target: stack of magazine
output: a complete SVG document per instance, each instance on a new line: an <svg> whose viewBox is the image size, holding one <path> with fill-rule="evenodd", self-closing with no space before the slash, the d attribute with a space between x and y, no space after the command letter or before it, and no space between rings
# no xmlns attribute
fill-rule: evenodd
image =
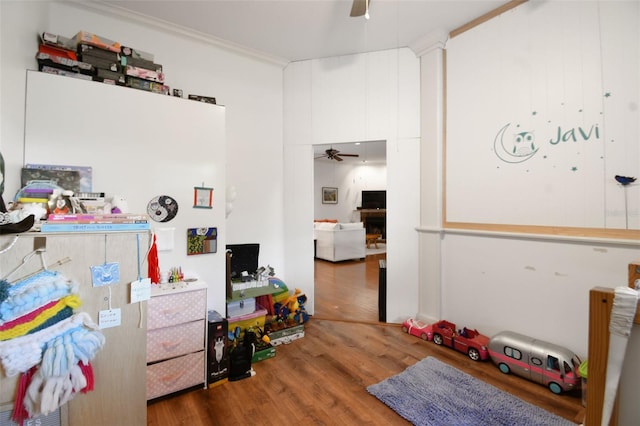
<svg viewBox="0 0 640 426"><path fill-rule="evenodd" d="M121 213L123 214L52 214L48 215L47 221L41 224L41 232L97 232L120 231L127 231L150 230L149 217L145 214Z"/></svg>

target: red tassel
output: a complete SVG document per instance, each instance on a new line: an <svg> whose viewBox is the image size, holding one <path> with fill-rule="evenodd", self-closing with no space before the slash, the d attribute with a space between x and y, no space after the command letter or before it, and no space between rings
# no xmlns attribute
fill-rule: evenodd
<svg viewBox="0 0 640 426"><path fill-rule="evenodd" d="M87 385L81 391L82 393L86 393L94 390L94 376L92 367L90 363L86 365L82 362L79 362L79 366L82 372L86 379Z"/></svg>
<svg viewBox="0 0 640 426"><path fill-rule="evenodd" d="M160 281L160 269L159 264L157 247L156 240L156 236L154 233L151 247L148 254L148 276L150 279L152 284L158 284Z"/></svg>
<svg viewBox="0 0 640 426"><path fill-rule="evenodd" d="M16 392L16 397L14 403L14 408L12 416L13 421L19 425L22 426L24 421L29 418L29 414L24 406L24 398L28 387L37 368L38 367L33 367L26 372L21 373Z"/></svg>

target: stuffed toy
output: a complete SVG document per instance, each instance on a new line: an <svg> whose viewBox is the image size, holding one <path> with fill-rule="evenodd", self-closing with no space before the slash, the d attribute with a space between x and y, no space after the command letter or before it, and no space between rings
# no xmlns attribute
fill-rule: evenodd
<svg viewBox="0 0 640 426"><path fill-rule="evenodd" d="M125 213L129 213L129 210L127 200L123 197L119 195L114 195L111 200L111 213L116 214Z"/></svg>

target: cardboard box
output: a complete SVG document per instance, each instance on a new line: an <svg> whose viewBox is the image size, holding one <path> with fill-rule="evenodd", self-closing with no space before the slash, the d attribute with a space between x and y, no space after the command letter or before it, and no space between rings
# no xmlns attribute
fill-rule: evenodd
<svg viewBox="0 0 640 426"><path fill-rule="evenodd" d="M258 346L252 358L252 363L262 361L276 356L276 349L273 345L269 344L263 344Z"/></svg>
<svg viewBox="0 0 640 426"><path fill-rule="evenodd" d="M109 50L120 54L121 47L120 43L113 41L89 32L85 31L80 31L74 36L74 40L76 44L86 44Z"/></svg>
<svg viewBox="0 0 640 426"><path fill-rule="evenodd" d="M126 56L121 56L121 64L124 66L131 66L145 69L161 73L163 72L163 68L161 64L157 64L151 61L144 60Z"/></svg>
<svg viewBox="0 0 640 426"><path fill-rule="evenodd" d="M268 326L266 332L270 339L276 339L292 335L297 333L304 332L304 324L301 324L285 328L278 330L270 330Z"/></svg>
<svg viewBox="0 0 640 426"><path fill-rule="evenodd" d="M135 77L142 79L156 82L160 83L164 83L164 73L142 68L129 65L125 65L125 74L130 76Z"/></svg>
<svg viewBox="0 0 640 426"><path fill-rule="evenodd" d="M40 36L42 43L61 48L68 50L75 51L76 49L76 44L75 40L68 38L55 34L47 32L43 32Z"/></svg>
<svg viewBox="0 0 640 426"><path fill-rule="evenodd" d="M82 58L86 57L84 56L99 58L112 62L120 63L120 57L119 53L109 50L100 48L92 45L82 43L78 45L77 51Z"/></svg>
<svg viewBox="0 0 640 426"><path fill-rule="evenodd" d="M189 93L188 98L189 99L211 104L216 104L216 98L214 97L210 97L198 95L190 94Z"/></svg>
<svg viewBox="0 0 640 426"><path fill-rule="evenodd" d="M167 95L169 94L169 86L163 85L163 84L141 79L135 78L137 77L126 76L126 86L131 88L138 89L160 94Z"/></svg>
<svg viewBox="0 0 640 426"><path fill-rule="evenodd" d="M273 346L277 346L281 344L287 344L293 341L304 337L304 324L300 324L295 326L275 331L268 331L267 334L269 337L270 341Z"/></svg>
<svg viewBox="0 0 640 426"><path fill-rule="evenodd" d="M102 69L98 68L96 71L96 76L103 81L106 79L111 80L116 84L121 85L125 85L125 77L122 73L111 71L106 69Z"/></svg>
<svg viewBox="0 0 640 426"><path fill-rule="evenodd" d="M208 386L209 389L219 386L228 382L228 378L223 378L225 379L221 379L215 382L209 383Z"/></svg>
<svg viewBox="0 0 640 426"><path fill-rule="evenodd" d="M127 58L138 59L150 62L154 62L154 55L150 53L146 52L127 46L121 46L120 52L122 56Z"/></svg>
<svg viewBox="0 0 640 426"><path fill-rule="evenodd" d="M207 380L209 384L228 378L229 366L228 341L228 320L221 315L216 311L212 310L208 312L208 349L207 372Z"/></svg>

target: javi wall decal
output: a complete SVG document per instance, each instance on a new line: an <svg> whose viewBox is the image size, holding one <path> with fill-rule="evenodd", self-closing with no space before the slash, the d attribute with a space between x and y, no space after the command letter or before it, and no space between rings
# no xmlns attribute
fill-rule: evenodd
<svg viewBox="0 0 640 426"><path fill-rule="evenodd" d="M493 142L493 151L501 161L514 164L524 162L534 157L543 147L552 147L568 143L581 143L601 141L601 129L599 123L570 125L554 124L549 119L546 124L540 128L522 129L518 123L510 130L511 122L504 125L497 133ZM540 141L547 141L547 143L537 141L536 134L543 135ZM536 116L538 112L533 112L531 116ZM582 114L583 110L579 109L578 113Z"/></svg>

